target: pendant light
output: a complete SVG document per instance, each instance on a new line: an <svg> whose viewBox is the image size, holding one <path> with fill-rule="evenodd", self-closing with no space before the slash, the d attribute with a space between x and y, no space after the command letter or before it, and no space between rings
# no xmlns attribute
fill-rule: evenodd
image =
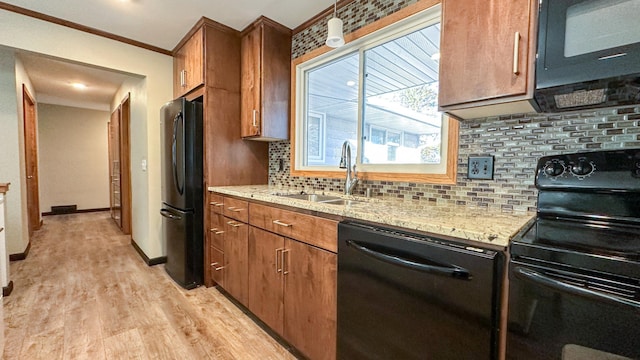
<svg viewBox="0 0 640 360"><path fill-rule="evenodd" d="M326 45L332 48L336 48L341 46L345 44L343 33L343 21L337 17L337 0L335 0L334 5L334 16L328 22L328 35L326 41Z"/></svg>

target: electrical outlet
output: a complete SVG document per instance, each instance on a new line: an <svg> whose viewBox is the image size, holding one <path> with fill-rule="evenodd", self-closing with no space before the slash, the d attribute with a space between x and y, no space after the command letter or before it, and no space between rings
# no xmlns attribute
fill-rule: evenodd
<svg viewBox="0 0 640 360"><path fill-rule="evenodd" d="M485 179L489 180L493 179L494 165L494 156L470 156L468 159L468 179Z"/></svg>

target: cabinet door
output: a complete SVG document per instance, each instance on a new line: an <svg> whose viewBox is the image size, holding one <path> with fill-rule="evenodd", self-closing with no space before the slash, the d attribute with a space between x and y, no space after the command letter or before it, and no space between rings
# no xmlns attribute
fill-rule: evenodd
<svg viewBox="0 0 640 360"><path fill-rule="evenodd" d="M251 226L249 232L249 303L248 308L259 318L280 335L283 335L283 285L282 260L284 248L284 238L280 236Z"/></svg>
<svg viewBox="0 0 640 360"><path fill-rule="evenodd" d="M204 31L201 27L193 35L176 53L174 59L174 97L178 97L187 93L199 85L203 83L204 78L203 76L204 50L203 46L204 42Z"/></svg>
<svg viewBox="0 0 640 360"><path fill-rule="evenodd" d="M528 81L533 81L533 76L529 76L529 36L532 0L443 0L442 29L440 51L439 105L443 107L477 101L523 95L528 91Z"/></svg>
<svg viewBox="0 0 640 360"><path fill-rule="evenodd" d="M337 283L337 255L290 239L286 239L283 263L283 270L285 286L285 308L284 337L294 346L309 358L314 360L335 359L336 341Z"/></svg>
<svg viewBox="0 0 640 360"><path fill-rule="evenodd" d="M232 296L246 307L248 298L248 225L229 218L225 218L224 231L224 259L225 263L224 272L224 289Z"/></svg>
<svg viewBox="0 0 640 360"><path fill-rule="evenodd" d="M261 96L261 90L262 38L263 30L262 26L258 26L243 36L241 46L241 137L259 136L261 131L261 105L262 101Z"/></svg>

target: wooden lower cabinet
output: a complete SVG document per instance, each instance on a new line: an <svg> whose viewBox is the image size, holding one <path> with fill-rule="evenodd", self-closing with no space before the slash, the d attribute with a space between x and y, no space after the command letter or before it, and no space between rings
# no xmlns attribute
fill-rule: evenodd
<svg viewBox="0 0 640 360"><path fill-rule="evenodd" d="M283 292L284 286L282 268L282 253L285 241L284 237L251 226L249 230L249 308L252 312L272 329L284 337L283 324L283 311L284 303Z"/></svg>
<svg viewBox="0 0 640 360"><path fill-rule="evenodd" d="M335 359L336 342L337 294L337 255L333 253L298 242L290 239L286 239L283 270L284 276L284 302L285 306L284 337L299 350L313 360L324 360Z"/></svg>
<svg viewBox="0 0 640 360"><path fill-rule="evenodd" d="M224 284L223 288L232 296L246 307L248 303L248 249L248 225L237 221L233 219L225 217L224 230Z"/></svg>
<svg viewBox="0 0 640 360"><path fill-rule="evenodd" d="M249 230L249 308L252 312L306 356L313 360L335 359L336 340L337 268L337 254L251 226Z"/></svg>

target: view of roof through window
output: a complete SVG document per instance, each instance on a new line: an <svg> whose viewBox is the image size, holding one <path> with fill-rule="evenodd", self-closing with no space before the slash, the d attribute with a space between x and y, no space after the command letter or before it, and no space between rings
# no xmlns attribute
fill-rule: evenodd
<svg viewBox="0 0 640 360"><path fill-rule="evenodd" d="M374 164L438 164L441 160L442 115L437 111L440 24L438 23L368 49L351 53L307 72L306 165L332 165L338 164L340 153L336 151L345 140L349 140L354 148L362 145L360 162ZM362 128L358 129L359 91L364 91L364 103L362 107ZM360 69L360 56L364 56L362 69ZM364 74L360 83L360 71Z"/></svg>

